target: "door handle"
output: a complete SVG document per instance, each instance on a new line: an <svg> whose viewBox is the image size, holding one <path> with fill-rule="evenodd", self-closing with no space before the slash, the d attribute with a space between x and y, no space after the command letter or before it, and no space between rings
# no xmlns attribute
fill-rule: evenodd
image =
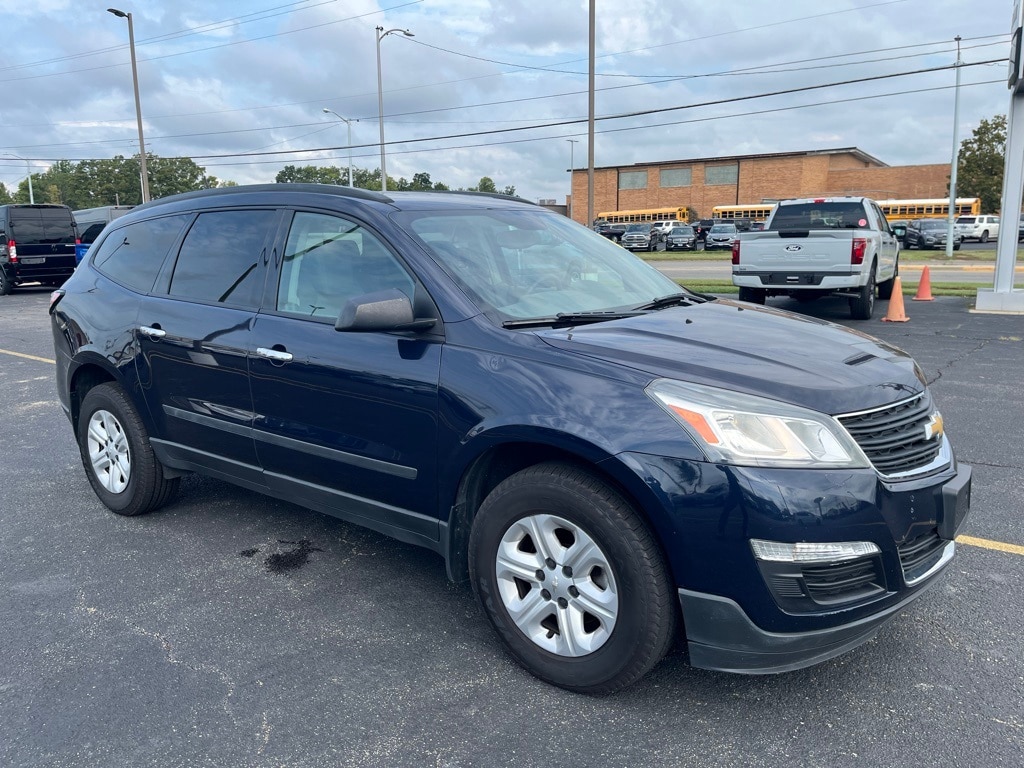
<svg viewBox="0 0 1024 768"><path fill-rule="evenodd" d="M140 326L139 331L142 334L153 339L160 339L166 336L166 332L158 327Z"/></svg>
<svg viewBox="0 0 1024 768"><path fill-rule="evenodd" d="M256 354L261 357L265 358L274 362L291 362L293 359L293 355L285 351L261 347L256 348Z"/></svg>

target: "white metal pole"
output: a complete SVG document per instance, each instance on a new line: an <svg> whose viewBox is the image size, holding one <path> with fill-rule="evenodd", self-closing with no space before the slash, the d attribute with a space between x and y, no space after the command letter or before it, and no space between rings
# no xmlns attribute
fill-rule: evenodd
<svg viewBox="0 0 1024 768"><path fill-rule="evenodd" d="M953 140L950 179L950 187L949 208L947 220L946 257L951 259L953 254L954 236L956 212L957 181L959 146L959 102L961 78L961 62L960 45L961 38L958 34L955 39L957 46L957 57L955 67L955 90L953 124Z"/></svg>

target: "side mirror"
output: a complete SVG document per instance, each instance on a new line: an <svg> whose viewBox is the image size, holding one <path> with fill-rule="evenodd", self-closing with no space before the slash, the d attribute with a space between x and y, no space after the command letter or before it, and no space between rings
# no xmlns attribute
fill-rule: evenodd
<svg viewBox="0 0 1024 768"><path fill-rule="evenodd" d="M381 331L420 330L432 327L436 324L436 320L431 318L416 320L414 314L411 302L407 296L396 288L362 295L349 300L343 307L335 326L336 331Z"/></svg>

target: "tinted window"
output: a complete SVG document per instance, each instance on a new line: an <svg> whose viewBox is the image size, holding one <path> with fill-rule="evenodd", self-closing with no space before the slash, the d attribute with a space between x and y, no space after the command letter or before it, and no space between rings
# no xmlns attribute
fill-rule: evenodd
<svg viewBox="0 0 1024 768"><path fill-rule="evenodd" d="M393 288L400 290L413 300L414 282L399 262L382 244L373 233L351 221L330 215L298 212L294 217L286 246L278 292L277 310L307 316L337 318L345 304L354 297Z"/></svg>
<svg viewBox="0 0 1024 768"><path fill-rule="evenodd" d="M789 230L867 228L868 222L864 206L859 202L816 202L779 206L773 218L769 230Z"/></svg>
<svg viewBox="0 0 1024 768"><path fill-rule="evenodd" d="M276 219L277 211L265 210L237 211L221 211L200 214L182 244L171 280L169 294L183 298L251 307L259 306L262 290L263 272L258 268L269 231Z"/></svg>
<svg viewBox="0 0 1024 768"><path fill-rule="evenodd" d="M128 225L110 233L90 256L92 266L116 281L132 289L142 292L150 290L167 254L190 217L184 214L148 220Z"/></svg>
<svg viewBox="0 0 1024 768"><path fill-rule="evenodd" d="M80 234L81 243L86 244L90 244L95 241L106 225L102 222L98 222L89 226L83 231Z"/></svg>
<svg viewBox="0 0 1024 768"><path fill-rule="evenodd" d="M8 209L10 232L7 233L17 242L25 245L74 244L76 235L70 209L64 208L25 207L13 206Z"/></svg>

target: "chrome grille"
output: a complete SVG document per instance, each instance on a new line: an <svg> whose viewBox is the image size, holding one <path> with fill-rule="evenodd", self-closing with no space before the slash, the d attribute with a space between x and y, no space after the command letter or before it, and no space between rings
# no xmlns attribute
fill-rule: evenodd
<svg viewBox="0 0 1024 768"><path fill-rule="evenodd" d="M941 435L929 437L926 427L934 412L930 398L926 391L914 397L888 406L868 411L836 417L858 444L876 469L884 475L896 475L927 467L939 454L943 439Z"/></svg>

